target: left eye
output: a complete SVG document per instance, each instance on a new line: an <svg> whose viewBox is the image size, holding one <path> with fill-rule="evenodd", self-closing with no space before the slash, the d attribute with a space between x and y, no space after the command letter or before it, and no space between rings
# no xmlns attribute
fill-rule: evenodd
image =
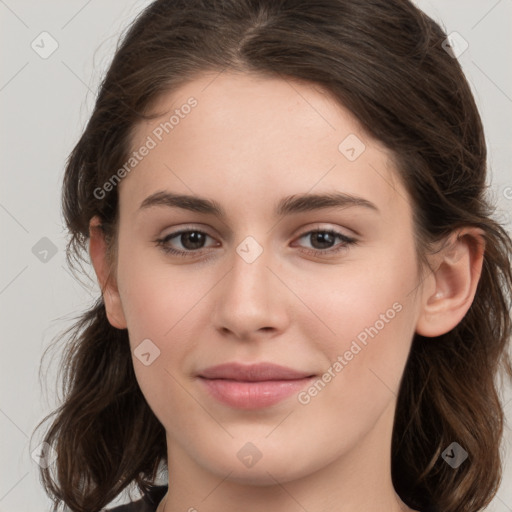
<svg viewBox="0 0 512 512"><path fill-rule="evenodd" d="M315 231L310 231L302 235L299 239L305 238L309 238L313 246L312 252L319 253L335 253L347 248L348 245L354 244L357 242L355 239L348 237L343 234L333 230L313 230ZM332 246L335 242L336 239L341 240L340 247L333 249Z"/></svg>
<svg viewBox="0 0 512 512"><path fill-rule="evenodd" d="M164 252L181 256L189 256L203 249L207 238L213 238L203 231L190 229L171 233L162 238L155 241L157 245L161 247ZM318 255L336 253L347 248L350 245L357 244L356 240L334 230L314 230L305 233L298 238L298 240L309 238L313 247L309 249L305 248L304 252ZM176 249L170 245L170 241L177 238L181 245L182 249ZM331 247L335 244L336 239L340 239L339 247L335 248Z"/></svg>

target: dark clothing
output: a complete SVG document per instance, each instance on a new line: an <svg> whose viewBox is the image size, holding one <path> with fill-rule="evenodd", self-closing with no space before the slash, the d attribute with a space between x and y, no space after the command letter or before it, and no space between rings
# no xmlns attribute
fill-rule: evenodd
<svg viewBox="0 0 512 512"><path fill-rule="evenodd" d="M134 502L116 507L111 509L107 509L107 512L156 512L158 505L167 492L168 486L156 486L147 494L138 500Z"/></svg>
<svg viewBox="0 0 512 512"><path fill-rule="evenodd" d="M124 505L118 506L112 509L108 509L108 512L156 512L157 508L167 491L168 487L166 486L155 486L150 493L145 495L140 499L134 502ZM423 512L440 512L435 506L428 506L423 508Z"/></svg>

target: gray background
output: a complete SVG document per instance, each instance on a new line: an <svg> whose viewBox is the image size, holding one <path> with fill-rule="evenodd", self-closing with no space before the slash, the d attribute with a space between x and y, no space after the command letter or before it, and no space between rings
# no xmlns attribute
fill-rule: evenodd
<svg viewBox="0 0 512 512"><path fill-rule="evenodd" d="M24 0L0 0L0 44L2 61L0 71L0 156L1 160L0 221L2 230L0 288L2 355L0 362L0 512L28 512L50 510L49 502L39 482L38 466L30 456L41 440L36 436L29 442L35 425L59 402L56 393L56 364L45 363L45 379L40 383L38 373L43 351L58 333L63 331L79 313L87 309L99 292L94 280L80 283L69 273L64 256L66 235L60 212L60 190L65 160L83 129L91 111L99 82L112 57L119 34L148 1L50 0L43 2ZM512 119L512 69L510 63L512 44L512 0L421 0L416 4L444 25L448 33L456 30L470 45L459 58L472 86L483 117L489 144L491 192L499 208L499 215L510 229L512 225L512 177L510 172ZM508 458L502 486L488 511L512 512L512 393L510 387L505 390L504 399L508 421L503 447ZM30 45L45 30L58 42L58 49L44 60ZM44 262L36 253L42 248L51 248ZM50 49L48 38L44 48Z"/></svg>

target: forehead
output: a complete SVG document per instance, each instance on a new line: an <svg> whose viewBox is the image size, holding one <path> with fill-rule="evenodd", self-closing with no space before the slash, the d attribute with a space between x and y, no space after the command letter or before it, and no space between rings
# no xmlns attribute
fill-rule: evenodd
<svg viewBox="0 0 512 512"><path fill-rule="evenodd" d="M255 198L277 201L282 196L297 193L328 191L336 190L366 196L383 207L395 205L397 194L407 201L406 193L399 181L387 148L366 134L355 117L319 85L289 79L271 78L259 75L224 72L203 74L175 90L161 96L152 106L152 112L160 114L157 118L136 124L132 138L132 150L137 151L146 146L150 148L120 185L121 207L127 210L136 208L147 195L161 189L216 198L220 203L233 202L233 194L245 196L246 206Z"/></svg>

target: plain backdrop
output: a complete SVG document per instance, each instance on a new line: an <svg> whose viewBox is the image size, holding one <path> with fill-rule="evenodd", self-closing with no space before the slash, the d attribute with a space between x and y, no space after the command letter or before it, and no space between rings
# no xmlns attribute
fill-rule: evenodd
<svg viewBox="0 0 512 512"><path fill-rule="evenodd" d="M31 454L41 440L37 436L31 437L34 427L58 402L55 364L46 369L40 382L38 373L43 352L57 334L69 326L74 318L89 307L99 291L94 281L77 282L67 267L64 252L66 236L60 209L60 190L66 158L78 139L90 115L99 83L113 55L119 34L149 1L117 0L45 0L0 0L0 131L0 224L2 232L1 247L0 298L1 323L0 396L0 512L37 512L50 510L50 501L43 492L39 479L39 469ZM490 190L499 209L498 214L510 231L512 224L512 179L510 168L512 157L512 72L510 56L512 52L512 0L420 0L418 5L443 25L448 33L457 32L470 46L459 58L471 84L482 114L489 145ZM488 511L512 512L512 391L507 387L503 397L508 421L503 446L507 461L502 486ZM51 44L59 46L49 57L43 58L40 52L53 50ZM46 38L44 48L39 42L41 37Z"/></svg>

